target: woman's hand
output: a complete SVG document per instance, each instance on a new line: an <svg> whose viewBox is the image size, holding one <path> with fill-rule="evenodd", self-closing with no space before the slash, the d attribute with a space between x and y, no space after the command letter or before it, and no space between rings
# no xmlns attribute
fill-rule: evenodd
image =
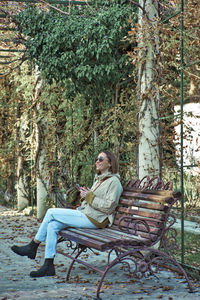
<svg viewBox="0 0 200 300"><path fill-rule="evenodd" d="M81 198L84 199L85 199L85 198L87 195L91 190L91 189L83 187L81 187L80 192Z"/></svg>

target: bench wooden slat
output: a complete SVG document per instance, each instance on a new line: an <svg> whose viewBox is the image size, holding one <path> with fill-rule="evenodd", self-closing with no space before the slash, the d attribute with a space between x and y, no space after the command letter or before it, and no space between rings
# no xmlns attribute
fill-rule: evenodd
<svg viewBox="0 0 200 300"><path fill-rule="evenodd" d="M148 233L141 235L143 234L139 235L130 234L123 232L122 239L123 241L124 239L124 238L127 234L127 240L129 239L134 241L134 242L136 241L141 242L145 245L148 245L150 241L150 237ZM119 232L118 227L114 225L111 226L113 227L107 228L107 231L110 236L111 235L115 232ZM157 235L151 235L152 240L155 240L156 236Z"/></svg>
<svg viewBox="0 0 200 300"><path fill-rule="evenodd" d="M158 220L164 220L164 214L162 214L162 212L158 214L158 213L144 211L142 210L136 210L129 207L129 208L124 207L120 206L117 211L119 212L126 213L129 215L133 216L135 215L139 216L146 217Z"/></svg>
<svg viewBox="0 0 200 300"><path fill-rule="evenodd" d="M132 200L123 198L121 199L120 200L120 205L130 206L134 206L134 207L150 209L155 210L162 211L166 212L165 211L169 208L165 206L165 205L157 203L151 203L153 202L147 203L148 202L143 202L137 199L138 200Z"/></svg>
<svg viewBox="0 0 200 300"><path fill-rule="evenodd" d="M110 228L110 230L105 232L104 234L115 237L117 234L118 236L117 242L122 243L124 242L122 241L131 242L135 245L138 243L147 244L149 241L149 237L143 237L138 235L128 234L124 232L123 233L116 230L113 229L115 228Z"/></svg>
<svg viewBox="0 0 200 300"><path fill-rule="evenodd" d="M157 236L157 235L151 233L151 237L148 232L140 231L138 229L137 234L139 235L135 235L132 233L127 233L122 231L116 230L113 233L113 230L111 226L110 231L108 231L108 228L103 229L98 231L98 235L97 232L95 229L90 229L84 230L86 229L73 229L72 231L77 233L81 233L83 235L91 238L96 240L103 241L108 244L111 242L117 243L118 241L122 242L124 240L135 241L139 241L146 242L151 239L150 238L155 240Z"/></svg>
<svg viewBox="0 0 200 300"><path fill-rule="evenodd" d="M176 197L178 198L182 195L181 194L180 192L176 192L169 190L162 190L146 189L136 188L128 187L124 187L124 190L122 191L127 192L140 193L145 194L156 195L168 197L174 197L172 198Z"/></svg>
<svg viewBox="0 0 200 300"><path fill-rule="evenodd" d="M94 230L95 229L91 229L91 231L93 231L95 232L93 232L96 238L101 238L103 238L105 241L105 237L106 239L109 235L109 239L115 241L113 240L123 239L121 238L129 239L131 238L130 234L126 234L125 232L125 234L121 231L117 230L115 231L111 229L112 230L108 231L108 228L106 228L104 229L98 230L98 237L97 237L97 233Z"/></svg>
<svg viewBox="0 0 200 300"><path fill-rule="evenodd" d="M121 198L127 198L145 200L155 202L161 203L168 204L172 203L173 199L173 197L169 197L157 195L151 194L136 193L131 191L123 191Z"/></svg>
<svg viewBox="0 0 200 300"><path fill-rule="evenodd" d="M100 241L101 242L108 243L117 239L119 239L119 235L117 236L113 239L112 237L104 235L103 237L100 233L99 235L99 230L98 233L96 229L90 229L74 228L69 228L71 229L67 229L71 232L78 233L89 238Z"/></svg>
<svg viewBox="0 0 200 300"><path fill-rule="evenodd" d="M102 229L97 231L96 229L91 229L73 228L66 229L71 232L78 233L86 237L102 242L107 243L124 239L141 240L146 240L137 236L120 231L113 231L110 230L108 235L108 228ZM112 235L111 233L112 232Z"/></svg>
<svg viewBox="0 0 200 300"><path fill-rule="evenodd" d="M131 233L131 235L125 232L119 231L119 228L114 226L113 224L112 227L110 227L106 228L106 232L110 235L111 234L121 234L121 237L129 239L127 238L130 238L132 235L134 238L135 239L141 240L141 238L133 235ZM142 239L142 241L145 241L145 239Z"/></svg>
<svg viewBox="0 0 200 300"><path fill-rule="evenodd" d="M98 240L92 240L89 238L85 237L83 238L80 234L71 232L72 231L66 230L61 230L59 234L66 239L69 240L76 242L76 243L84 245L88 247L93 248L97 250L103 251L105 250L104 247L105 243L97 241Z"/></svg>
<svg viewBox="0 0 200 300"><path fill-rule="evenodd" d="M67 239L74 241L74 242L82 244L95 249L98 250L104 251L110 249L115 245L120 244L127 245L125 244L134 245L142 244L140 245L148 244L148 239L140 237L141 236L135 236L131 234L124 233L120 231L115 230L112 230L112 235L110 231L108 236L108 234L107 227L104 231L104 229L100 230L100 234L99 235L99 231L97 235L96 229L93 229L87 230L87 232L82 229L69 228L67 229L60 231L60 235ZM109 239L108 241L108 237L109 235Z"/></svg>
<svg viewBox="0 0 200 300"><path fill-rule="evenodd" d="M128 240L139 241L146 242L147 240L147 238L132 234L127 233L122 231L117 230L117 227L116 230L112 227L108 228L106 228L98 231L98 235L105 237L109 236L111 239L116 240L120 240L120 241L124 240ZM149 240L149 237L148 238Z"/></svg>

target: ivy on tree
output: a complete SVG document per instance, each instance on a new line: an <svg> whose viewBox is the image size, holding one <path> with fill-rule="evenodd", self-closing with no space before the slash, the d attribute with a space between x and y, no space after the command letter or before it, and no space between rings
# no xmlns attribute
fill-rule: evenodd
<svg viewBox="0 0 200 300"><path fill-rule="evenodd" d="M127 53L127 47L131 46L126 39L131 28L130 17L134 23L137 17L136 8L121 1L105 1L104 7L96 7L96 1L92 1L90 6L78 7L72 7L70 15L61 14L52 9L48 11L40 10L35 7L29 7L23 12L18 15L17 19L23 34L27 37L25 44L27 51L28 58L35 62L39 67L44 76L50 84L54 80L58 82L68 79L70 79L77 92L88 92L88 88L99 93L109 89L114 89L116 85L132 76L134 66L129 60Z"/></svg>

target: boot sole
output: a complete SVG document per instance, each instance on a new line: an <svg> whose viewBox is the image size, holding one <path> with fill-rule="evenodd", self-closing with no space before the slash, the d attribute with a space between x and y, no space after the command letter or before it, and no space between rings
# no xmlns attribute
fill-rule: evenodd
<svg viewBox="0 0 200 300"><path fill-rule="evenodd" d="M36 255L28 255L28 258L33 259L35 259Z"/></svg>
<svg viewBox="0 0 200 300"><path fill-rule="evenodd" d="M47 273L43 275L38 275L31 272L30 275L30 277L35 278L43 277L50 276L54 276L57 274L55 273Z"/></svg>

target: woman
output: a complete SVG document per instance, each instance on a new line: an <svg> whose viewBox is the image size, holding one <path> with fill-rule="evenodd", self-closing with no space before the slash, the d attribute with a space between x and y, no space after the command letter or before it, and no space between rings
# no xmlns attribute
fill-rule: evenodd
<svg viewBox="0 0 200 300"><path fill-rule="evenodd" d="M98 156L96 160L96 173L94 183L91 189L80 187L81 202L82 201L81 205L77 210L61 208L49 208L35 237L28 245L19 247L14 245L10 248L17 254L23 256L27 256L32 259L35 258L38 247L41 242L46 241L45 252L45 260L43 265L39 270L30 272L30 277L36 277L51 276L55 275L55 270L53 262L56 251L57 240L59 231L67 227L88 228L96 229L105 227L112 224L114 217L114 212L118 204L119 199L122 192L122 186L119 180L118 167L118 163L116 158L110 151L103 151Z"/></svg>

